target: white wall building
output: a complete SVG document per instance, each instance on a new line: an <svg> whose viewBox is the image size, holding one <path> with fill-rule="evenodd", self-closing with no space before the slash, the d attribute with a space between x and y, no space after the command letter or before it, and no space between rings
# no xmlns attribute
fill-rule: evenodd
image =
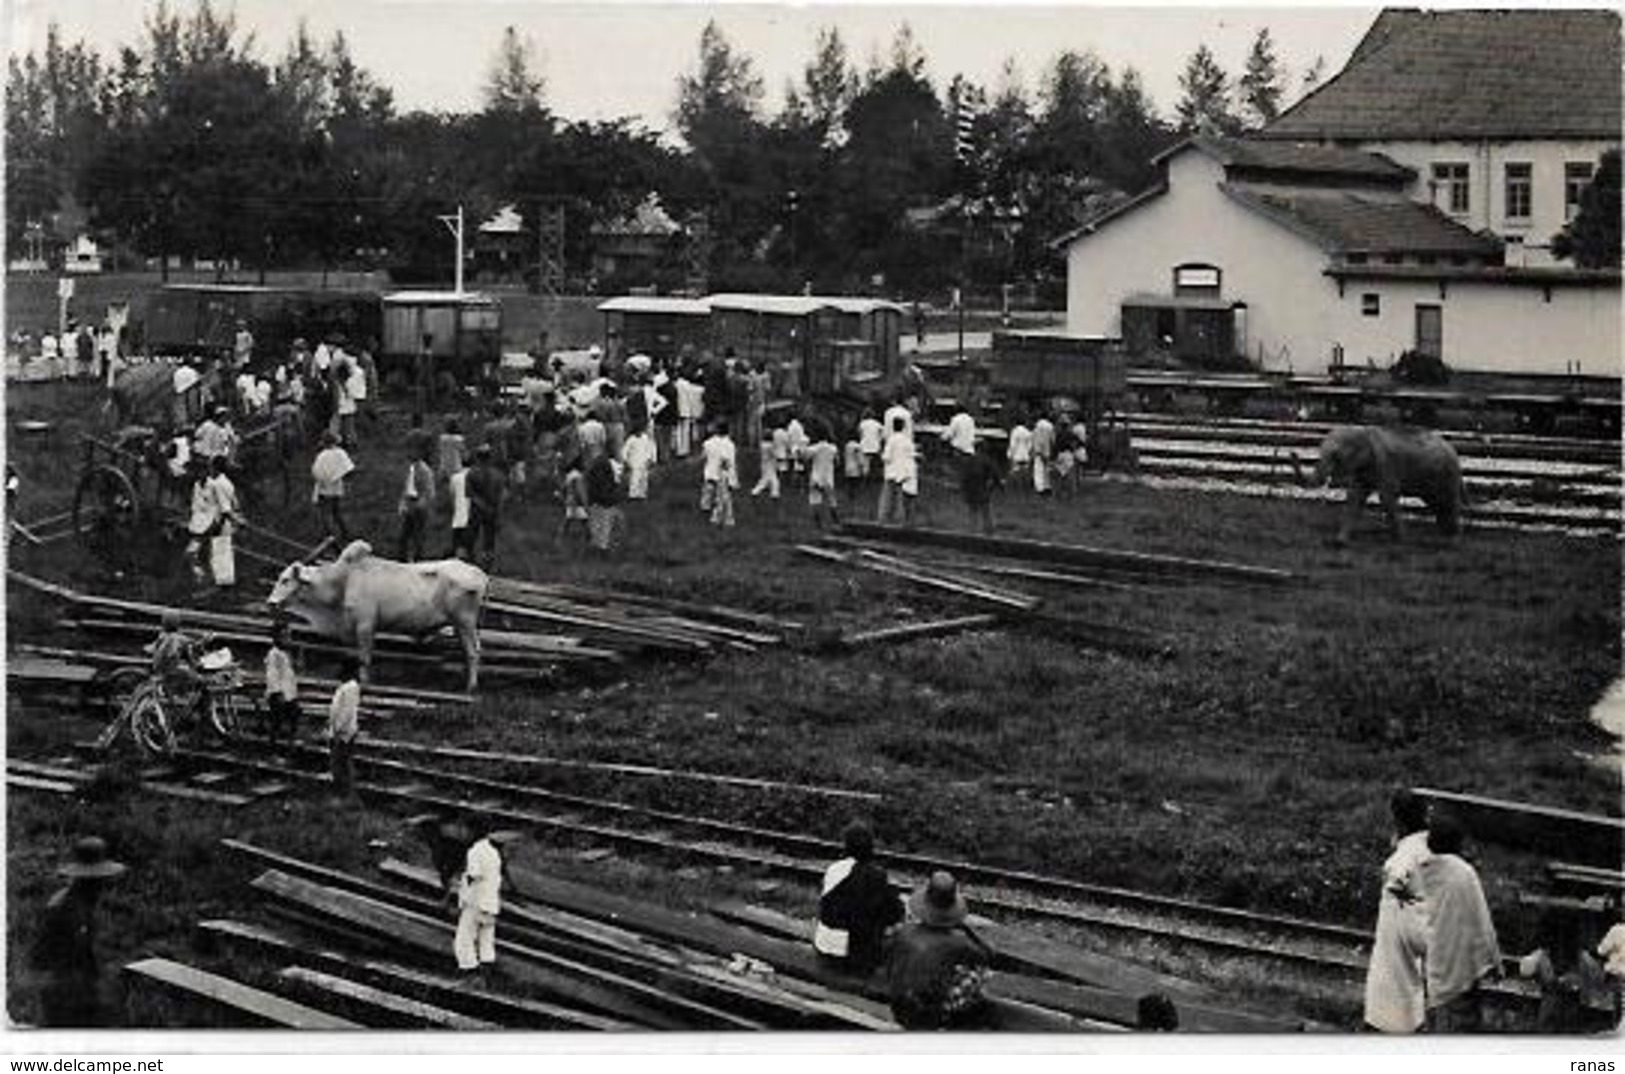
<svg viewBox="0 0 1625 1074"><path fill-rule="evenodd" d="M1551 239L1571 218L1602 153L1621 145L1620 16L1612 10L1425 11L1394 8L1381 13L1341 71L1255 136L1259 138L1329 144L1380 153L1416 172L1410 196L1433 204L1469 228L1490 231L1505 240L1507 265L1551 266Z"/></svg>
<svg viewBox="0 0 1625 1074"><path fill-rule="evenodd" d="M1123 337L1132 353L1214 360L1240 355L1262 370L1314 373L1336 364L1387 366L1407 350L1438 355L1458 371L1621 375L1620 271L1579 269L1552 259L1550 241L1571 216L1601 154L1621 145L1620 19L1614 11L1387 11L1380 14L1342 71L1263 131L1242 140L1197 137L1161 155L1160 183L1061 239L1068 261L1068 332Z"/></svg>
<svg viewBox="0 0 1625 1074"><path fill-rule="evenodd" d="M1380 156L1337 148L1197 137L1162 155L1162 183L1089 223L1068 238L1068 334L1121 337L1138 353L1157 349L1188 360L1241 354L1265 371L1323 372L1336 363L1386 367L1407 349L1436 354L1458 370L1565 374L1579 361L1585 372L1617 375L1621 357L1619 273L1503 266L1499 240L1468 228L1433 207L1410 200L1415 174Z"/></svg>

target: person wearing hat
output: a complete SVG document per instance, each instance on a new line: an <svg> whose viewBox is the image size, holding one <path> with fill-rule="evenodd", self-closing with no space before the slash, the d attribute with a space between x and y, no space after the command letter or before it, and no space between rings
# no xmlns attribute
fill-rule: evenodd
<svg viewBox="0 0 1625 1074"><path fill-rule="evenodd" d="M887 968L887 982L892 1014L904 1029L961 1029L977 1027L984 1019L988 1007L983 988L991 958L987 946L963 925L969 913L955 878L949 872L937 871L912 895L908 906L912 920L896 931Z"/></svg>
<svg viewBox="0 0 1625 1074"><path fill-rule="evenodd" d="M492 839L491 826L487 817L475 814L471 830L478 837L468 846L458 895L459 919L454 941L454 953L460 972L473 974L496 960L495 930L501 907L500 894L503 872L502 856Z"/></svg>
<svg viewBox="0 0 1625 1074"><path fill-rule="evenodd" d="M183 630L179 611L169 607L162 613L160 634L146 647L150 657L151 674L161 682L165 690L173 694L189 692L197 686L200 680L195 666L199 644L198 640Z"/></svg>
<svg viewBox="0 0 1625 1074"><path fill-rule="evenodd" d="M882 944L886 930L900 922L903 916L902 901L892 889L884 868L874 861L874 839L868 826L854 821L842 835L847 856L829 865L824 874L813 944L819 955L850 971L866 974L881 962Z"/></svg>
<svg viewBox="0 0 1625 1074"><path fill-rule="evenodd" d="M96 951L97 920L95 911L106 883L122 875L127 867L109 857L105 840L92 836L80 839L73 847L70 859L57 872L69 882L48 900L31 953L31 963L45 977L41 995L41 1024L46 1027L84 1027L102 1024L103 1013L99 998L100 966Z"/></svg>

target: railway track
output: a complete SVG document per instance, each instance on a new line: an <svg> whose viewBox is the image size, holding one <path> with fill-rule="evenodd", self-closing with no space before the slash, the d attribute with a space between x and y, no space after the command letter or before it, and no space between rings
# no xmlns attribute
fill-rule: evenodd
<svg viewBox="0 0 1625 1074"><path fill-rule="evenodd" d="M562 839L615 848L620 853L763 871L816 887L829 860L843 852L838 841L744 824L713 816L676 812L473 774L436 764L413 763L365 742L357 752L358 789L364 796L418 812L444 810L484 813L506 825L549 832ZM1349 986L1363 973L1370 936L1364 931L1334 924L1245 910L928 854L897 851L886 855L898 885L911 888L934 869L948 869L961 879L977 906L1003 915L1055 923L1122 939L1151 941L1199 950L1203 955L1293 967L1329 985ZM250 742L239 749L184 749L175 760L204 773L234 772L245 778L325 785L325 749L299 746L282 761ZM407 755L419 757L433 748L422 748Z"/></svg>
<svg viewBox="0 0 1625 1074"><path fill-rule="evenodd" d="M1503 528L1564 531L1587 534L1618 534L1622 524L1621 455L1618 444L1568 438L1445 433L1462 458L1469 522ZM1231 418L1196 419L1138 413L1127 416L1141 474L1163 485L1248 495L1321 499L1340 498L1341 492L1304 488L1298 476L1312 466L1318 442L1330 425ZM1406 513L1424 514L1412 505Z"/></svg>

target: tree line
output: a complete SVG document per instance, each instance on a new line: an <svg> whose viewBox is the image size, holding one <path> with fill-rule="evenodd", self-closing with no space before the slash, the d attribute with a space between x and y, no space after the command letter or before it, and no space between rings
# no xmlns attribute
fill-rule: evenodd
<svg viewBox="0 0 1625 1074"><path fill-rule="evenodd" d="M320 42L302 24L279 57L263 60L252 36L204 0L185 15L160 2L137 40L109 58L49 27L42 50L10 59L6 108L6 225L13 248L67 204L82 206L90 224L136 256L201 256L250 268L387 268L401 281L449 276L450 242L437 218L463 204L472 223L512 202L525 218L527 249L537 249L540 212L563 208L565 261L576 284L589 274L594 227L627 215L652 196L686 229L686 250L661 269L660 285L678 287L698 268L712 289L921 290L1058 277L1062 268L1049 243L1094 211L1153 182L1152 156L1199 129L1238 133L1272 120L1291 91L1267 28L1257 33L1243 74L1233 79L1204 45L1189 57L1172 117L1161 117L1133 67L1114 70L1091 52L1062 51L1029 88L1012 60L989 87L957 75L939 89L907 23L886 50L859 68L837 28L825 28L775 114L768 114L763 77L713 21L702 32L695 61L675 87L676 146L636 121L578 122L551 111L531 43L510 26L493 51L478 112L399 110L388 86L357 63L342 32ZM603 291L647 280L599 280Z"/></svg>

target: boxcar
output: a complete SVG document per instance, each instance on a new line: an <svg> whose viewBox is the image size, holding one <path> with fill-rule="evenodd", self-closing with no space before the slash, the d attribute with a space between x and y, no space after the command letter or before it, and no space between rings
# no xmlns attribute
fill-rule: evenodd
<svg viewBox="0 0 1625 1074"><path fill-rule="evenodd" d="M492 296L478 292L401 291L383 295L383 342L380 354L381 367L409 370L411 361L420 353L425 335L432 336L430 347L438 371L449 373L461 383L475 383L493 375L501 357L502 313L500 302Z"/></svg>

